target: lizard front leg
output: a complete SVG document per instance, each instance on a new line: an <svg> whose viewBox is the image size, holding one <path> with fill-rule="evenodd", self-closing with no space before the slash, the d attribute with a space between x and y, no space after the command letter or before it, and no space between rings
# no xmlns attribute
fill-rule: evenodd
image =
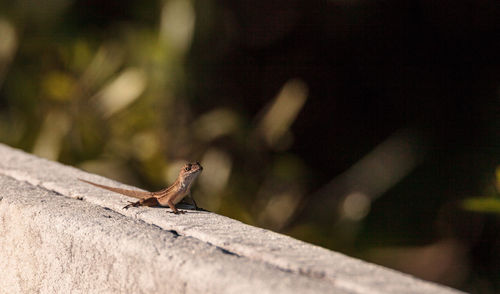
<svg viewBox="0 0 500 294"><path fill-rule="evenodd" d="M195 200L194 199L193 195L192 197L192 192L189 193L189 198L190 198L195 208L195 210L199 210L199 209Z"/></svg>
<svg viewBox="0 0 500 294"><path fill-rule="evenodd" d="M135 202L131 202L122 209L127 209L131 207L148 206L148 207L155 206L159 206L159 203L157 198L152 196L152 197L145 198L141 199L140 200Z"/></svg>
<svg viewBox="0 0 500 294"><path fill-rule="evenodd" d="M183 204L189 205L193 205L194 206L194 210L204 210L197 206L197 204L192 195L192 192L190 192L186 198L185 198L180 202ZM189 202L185 199L189 198L190 200L190 202Z"/></svg>
<svg viewBox="0 0 500 294"><path fill-rule="evenodd" d="M177 214L184 214L185 212L186 211L178 210L175 206L175 205L170 198L168 201L167 199L167 205L172 209L172 213Z"/></svg>

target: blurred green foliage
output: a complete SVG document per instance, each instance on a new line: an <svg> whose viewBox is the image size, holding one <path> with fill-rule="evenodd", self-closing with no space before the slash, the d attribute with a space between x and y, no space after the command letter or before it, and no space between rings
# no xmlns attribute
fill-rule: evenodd
<svg viewBox="0 0 500 294"><path fill-rule="evenodd" d="M473 211L481 212L485 212L500 213L500 200L499 198L487 197L478 197L476 198L470 198L465 200L463 206L464 204L464 208Z"/></svg>
<svg viewBox="0 0 500 294"><path fill-rule="evenodd" d="M487 192L488 196L480 197L474 197L468 198L463 201L463 205L464 209L477 212L484 213L491 213L500 214L500 166L498 166L496 170L495 175L494 184L490 186Z"/></svg>

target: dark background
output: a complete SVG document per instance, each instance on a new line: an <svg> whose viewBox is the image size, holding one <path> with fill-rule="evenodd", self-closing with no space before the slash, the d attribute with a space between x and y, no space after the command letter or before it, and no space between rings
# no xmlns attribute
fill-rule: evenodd
<svg viewBox="0 0 500 294"><path fill-rule="evenodd" d="M304 1L197 1L181 0L159 1L33 1L0 1L0 84L0 141L34 153L154 191L169 184L183 161L199 159L206 168L194 192L202 207L259 226L269 228L325 247L473 293L494 293L500 291L500 234L498 229L500 209L500 121L499 28L500 2L492 0L470 1Z"/></svg>

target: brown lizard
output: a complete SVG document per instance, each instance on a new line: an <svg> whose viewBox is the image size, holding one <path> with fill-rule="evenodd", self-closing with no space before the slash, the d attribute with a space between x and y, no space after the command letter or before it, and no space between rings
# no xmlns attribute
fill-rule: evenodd
<svg viewBox="0 0 500 294"><path fill-rule="evenodd" d="M131 207L146 206L155 206L170 207L175 214L184 213L186 212L179 210L174 206L178 203L186 196L190 193L190 189L192 184L196 178L201 172L203 168L199 162L185 164L181 170L177 179L173 184L166 188L156 192L149 192L123 189L114 187L107 186L81 179L79 180L98 187L104 189L128 196L140 199L138 202L131 202L123 208L126 209ZM191 198L196 210L198 210L196 203L192 197Z"/></svg>

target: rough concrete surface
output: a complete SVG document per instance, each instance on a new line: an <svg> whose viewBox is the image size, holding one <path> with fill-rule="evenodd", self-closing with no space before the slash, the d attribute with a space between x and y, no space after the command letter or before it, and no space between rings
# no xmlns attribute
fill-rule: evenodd
<svg viewBox="0 0 500 294"><path fill-rule="evenodd" d="M108 179L87 173L78 169L42 159L0 144L0 270L2 277L1 293L60 292L83 293L236 293L387 293L462 293L456 290L424 281L395 271L359 260L270 231L246 225L238 221L209 212L191 211L183 215L167 214L168 209L143 207L125 210L121 209L130 198L88 185L77 180L82 178L108 185L128 187Z"/></svg>

